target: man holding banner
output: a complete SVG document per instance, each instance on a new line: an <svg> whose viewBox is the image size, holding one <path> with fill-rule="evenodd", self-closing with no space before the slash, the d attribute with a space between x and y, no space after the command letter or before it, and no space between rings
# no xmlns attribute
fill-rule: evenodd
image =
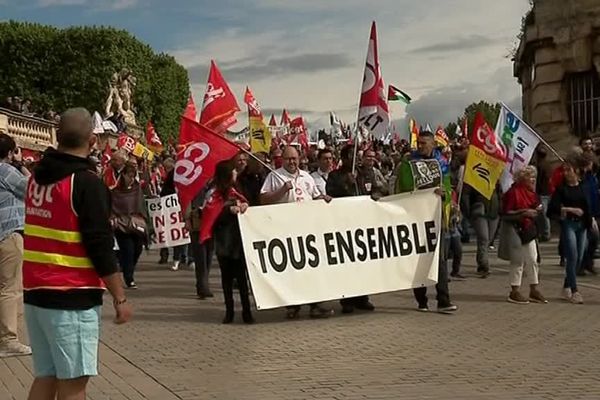
<svg viewBox="0 0 600 400"><path fill-rule="evenodd" d="M429 131L421 131L417 140L417 150L409 155L399 166L395 188L395 193L401 193L437 187L436 191L442 198L442 232L439 237L444 237L444 231L447 227L447 208L451 200L451 188L448 164L439 150L435 149L435 141L434 134ZM438 306L437 311L441 313L450 313L455 311L459 308L450 302L448 284L448 275L443 240L438 240L440 249L439 254L438 281L436 285ZM424 312L429 311L426 286L413 289L415 297L418 303L418 310Z"/></svg>
<svg viewBox="0 0 600 400"><path fill-rule="evenodd" d="M283 153L283 167L271 172L267 177L261 191L261 204L268 204L291 203L323 199L328 202L331 201L331 197L321 194L317 188L314 180L309 173L298 168L299 160L299 155L297 150L292 146L288 146ZM313 318L326 318L334 314L332 309L322 307L320 303L314 303L310 305L310 316ZM298 318L301 306L297 305L287 307L287 319L293 319Z"/></svg>

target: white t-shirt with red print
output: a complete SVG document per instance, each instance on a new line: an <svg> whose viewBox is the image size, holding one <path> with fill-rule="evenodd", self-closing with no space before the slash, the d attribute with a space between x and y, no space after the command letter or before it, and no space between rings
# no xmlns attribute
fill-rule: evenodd
<svg viewBox="0 0 600 400"><path fill-rule="evenodd" d="M276 203L289 203L306 201L315 199L321 195L312 176L307 172L303 170L299 170L293 175L283 168L279 168L273 172L269 173L261 189L261 194L274 192L281 188L287 181L291 181L293 185L293 188L281 197Z"/></svg>

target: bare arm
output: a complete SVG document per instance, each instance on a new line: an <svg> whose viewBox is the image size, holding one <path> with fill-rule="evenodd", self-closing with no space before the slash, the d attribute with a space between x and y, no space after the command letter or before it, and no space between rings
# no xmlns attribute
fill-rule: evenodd
<svg viewBox="0 0 600 400"><path fill-rule="evenodd" d="M280 200L283 196L287 194L293 187L291 182L286 182L283 186L276 190L275 191L262 193L260 195L260 202L264 205L273 204Z"/></svg>

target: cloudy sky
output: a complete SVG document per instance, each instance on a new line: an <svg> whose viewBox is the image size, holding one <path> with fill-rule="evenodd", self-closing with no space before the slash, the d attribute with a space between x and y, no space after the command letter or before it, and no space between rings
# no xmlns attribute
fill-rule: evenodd
<svg viewBox="0 0 600 400"><path fill-rule="evenodd" d="M454 121L471 102L481 100L504 101L520 110L520 89L513 76L509 54L519 30L521 17L529 8L526 0L208 0L0 0L0 19L25 20L61 26L78 25L110 25L128 30L158 51L168 52L188 68L192 90L197 102L201 103L210 59L214 58L242 104L244 86L249 85L266 113L277 112L278 119L282 107L287 107L294 114L302 114L313 128L328 125L328 111L335 111L347 123L355 120L371 20L377 21L382 72L386 83L391 83L411 95L413 103L406 108L397 103L391 105L392 119L403 119L407 113L421 122L433 125ZM245 121L244 114L238 120Z"/></svg>

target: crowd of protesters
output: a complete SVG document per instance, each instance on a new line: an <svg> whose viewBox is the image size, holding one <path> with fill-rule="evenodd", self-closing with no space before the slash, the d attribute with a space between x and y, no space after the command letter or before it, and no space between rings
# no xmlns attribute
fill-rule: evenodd
<svg viewBox="0 0 600 400"><path fill-rule="evenodd" d="M367 195L375 201L385 196L413 190L413 182L398 172L407 160L436 160L450 183L447 190L436 191L449 206L445 218L437 291L437 312L452 313L459 308L451 302L448 281L466 279L461 270L463 244L475 234L477 277L484 279L494 272L490 254L498 249L498 257L510 263L508 302L517 304L548 303L542 292L539 277L540 258L539 243L550 240L553 226L557 226L558 250L565 273L562 297L569 302L582 305L584 299L577 286L577 276L595 274L594 261L599 241L600 194L597 157L592 141L586 137L560 164L550 164L544 147L538 148L530 166L515 172L513 186L504 194L498 186L489 200L461 181L469 142L463 138L453 140L448 147L438 147L432 132L420 132L414 149L405 140L397 143L369 142L358 146L327 143L324 148L287 146L252 155L243 149L235 158L218 163L214 177L183 212L192 239L191 244L162 250L157 261L174 271L187 267L195 270L198 299L213 298L209 282L210 268L215 255L220 269L225 308L224 324L234 322L234 288L240 292L243 323L253 323L246 263L236 215L254 206L304 201L331 201L340 197ZM103 287L110 289L120 323L128 320L131 314L123 289L137 289L135 270L152 228L148 221L144 199L176 193L174 181L176 155L172 149L156 156L152 163L135 157L120 149L114 149L110 158L98 151L89 113L81 108L67 111L59 121L57 150L48 148L38 163L24 165L19 149L11 137L0 133L0 357L31 354L31 348L21 343L17 335L17 317L23 279L26 318L32 340L35 369L59 362L44 350L44 324L49 324L45 310L72 310L92 320L88 328L96 335ZM376 310L368 295L341 300L341 313ZM69 275L68 284L54 283L55 276L36 277L37 273L55 263ZM314 318L326 318L334 314L334 309L321 303L309 304L309 315ZM69 213L65 220L38 227L39 217L54 210ZM427 287L413 290L419 311L429 311ZM35 208L53 197L48 192L57 188L64 205ZM301 305L287 307L285 315L289 320L300 317ZM32 390L42 390L53 382L36 381ZM50 248L65 256L54 258L42 254ZM88 376L95 374L95 367L82 360ZM527 278L530 292L522 294L523 273ZM77 374L64 365L65 373L57 378ZM37 214L29 216L30 205Z"/></svg>

